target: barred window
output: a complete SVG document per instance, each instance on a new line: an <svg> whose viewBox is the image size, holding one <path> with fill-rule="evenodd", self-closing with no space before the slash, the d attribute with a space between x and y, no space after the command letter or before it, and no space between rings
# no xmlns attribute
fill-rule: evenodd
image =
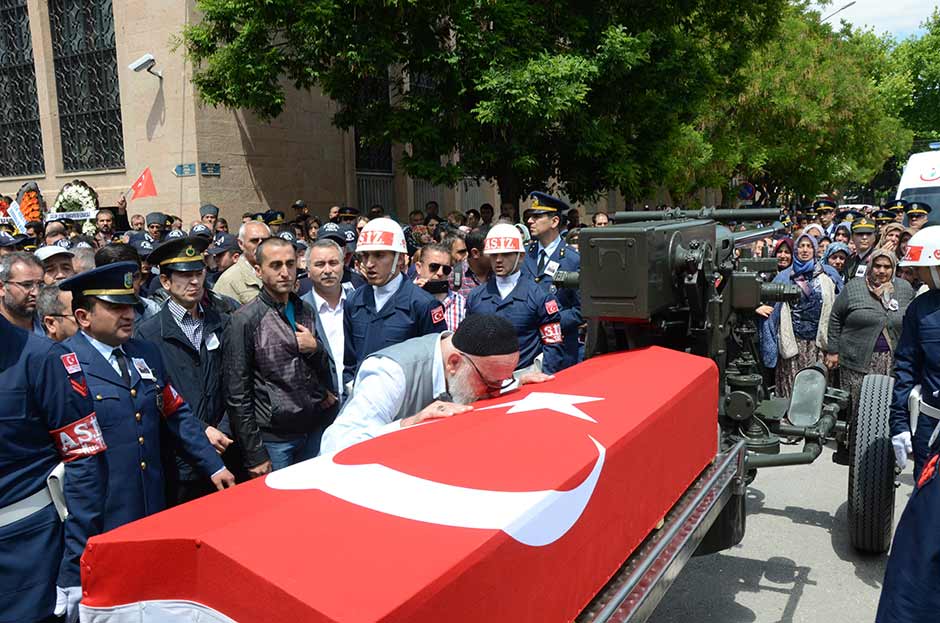
<svg viewBox="0 0 940 623"><path fill-rule="evenodd" d="M35 71L27 6L27 0L0 0L0 177L24 176L44 173L44 164Z"/></svg>
<svg viewBox="0 0 940 623"><path fill-rule="evenodd" d="M114 24L111 0L49 0L49 10L64 171L78 171L123 168L125 163L119 88L117 70Z"/></svg>

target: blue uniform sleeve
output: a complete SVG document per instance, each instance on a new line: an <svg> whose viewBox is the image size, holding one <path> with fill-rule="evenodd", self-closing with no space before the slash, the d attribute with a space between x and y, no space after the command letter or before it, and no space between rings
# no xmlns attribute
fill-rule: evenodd
<svg viewBox="0 0 940 623"><path fill-rule="evenodd" d="M890 434L893 436L906 431L910 431L910 418L907 404L911 389L920 382L920 371L923 366L923 351L920 345L919 329L920 317L918 302L915 298L915 302L910 305L903 319L901 336L895 351L895 363L894 372L895 376L890 417Z"/></svg>
<svg viewBox="0 0 940 623"><path fill-rule="evenodd" d="M565 354L563 346L562 333L563 329L561 323L558 302L554 296L544 295L536 298L538 306L537 312L539 320L539 335L542 346L543 358L542 368L544 372L551 374L563 369Z"/></svg>
<svg viewBox="0 0 940 623"><path fill-rule="evenodd" d="M431 333L440 333L447 330L443 305L435 299L431 302L425 303L419 306L416 321L417 332L416 337L427 335Z"/></svg>
<svg viewBox="0 0 940 623"><path fill-rule="evenodd" d="M563 332L566 334L572 333L577 334L580 326L583 322L581 311L581 297L579 288L564 288L559 290L557 296L560 308L560 320ZM569 271L578 271L580 267L580 258L569 251L570 254L566 256L564 263L564 270Z"/></svg>
<svg viewBox="0 0 940 623"><path fill-rule="evenodd" d="M220 456L210 443L205 433L205 426L196 418L188 404L178 392L173 388L163 363L162 357L157 349L153 348L151 352L157 363L155 369L159 371L163 383L162 392L162 413L169 432L178 442L183 453L206 477L210 477L223 468L224 464Z"/></svg>
<svg viewBox="0 0 940 623"><path fill-rule="evenodd" d="M104 503L107 489L107 468L104 458L105 444L93 410L93 406L84 376L75 359L70 365L64 357L75 357L59 345L54 345L33 372L35 381L31 384L33 399L47 419L47 423L58 451L65 463L64 493L69 514L64 523L64 548L57 581L59 587L74 587L80 585L80 559L88 538L102 532Z"/></svg>
<svg viewBox="0 0 940 623"><path fill-rule="evenodd" d="M351 310L348 299L344 309L344 361L342 362L343 368L343 385L346 386L354 380L358 361L353 340L353 328ZM345 394L345 389L341 389Z"/></svg>

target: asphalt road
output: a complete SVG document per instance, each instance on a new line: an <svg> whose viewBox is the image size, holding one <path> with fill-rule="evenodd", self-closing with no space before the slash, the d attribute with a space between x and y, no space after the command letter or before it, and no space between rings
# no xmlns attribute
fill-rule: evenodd
<svg viewBox="0 0 940 623"><path fill-rule="evenodd" d="M873 621L881 588L886 558L862 555L852 549L848 539L846 512L847 468L832 463L830 446L813 465L762 469L748 491L746 533L741 545L717 554L693 558L679 576L650 619L650 623L695 623L705 621L725 623L860 623ZM895 523L899 519L913 486L910 463L896 492Z"/></svg>

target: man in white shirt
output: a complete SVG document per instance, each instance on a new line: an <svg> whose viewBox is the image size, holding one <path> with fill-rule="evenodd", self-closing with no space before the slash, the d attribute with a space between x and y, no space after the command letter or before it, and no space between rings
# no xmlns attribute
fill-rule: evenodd
<svg viewBox="0 0 940 623"><path fill-rule="evenodd" d="M313 289L302 297L315 311L316 331L319 343L325 345L330 368L331 378L335 379L335 385L331 390L341 403L343 386L342 379L345 346L344 323L344 307L347 290L352 289L352 284L342 282L344 267L344 251L335 241L326 239L314 242L307 251L307 266L308 276L313 284Z"/></svg>
<svg viewBox="0 0 940 623"><path fill-rule="evenodd" d="M511 384L519 356L517 334L511 323L503 318L485 313L466 318L455 333L434 333L414 338L386 348L366 358L356 374L354 389L336 420L324 433L321 444L321 454L336 452L354 444L398 428L470 411L472 402L489 395L495 395ZM520 382L541 382L552 377L538 373Z"/></svg>

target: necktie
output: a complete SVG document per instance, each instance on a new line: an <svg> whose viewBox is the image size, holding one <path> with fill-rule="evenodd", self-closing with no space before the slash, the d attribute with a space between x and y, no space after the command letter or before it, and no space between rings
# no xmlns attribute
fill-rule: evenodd
<svg viewBox="0 0 940 623"><path fill-rule="evenodd" d="M118 365L120 373L125 385L130 386L130 376L125 355L120 349L114 349L112 353Z"/></svg>
<svg viewBox="0 0 940 623"><path fill-rule="evenodd" d="M543 250L544 251L540 251L537 272L539 276L543 273L547 258L547 253Z"/></svg>

